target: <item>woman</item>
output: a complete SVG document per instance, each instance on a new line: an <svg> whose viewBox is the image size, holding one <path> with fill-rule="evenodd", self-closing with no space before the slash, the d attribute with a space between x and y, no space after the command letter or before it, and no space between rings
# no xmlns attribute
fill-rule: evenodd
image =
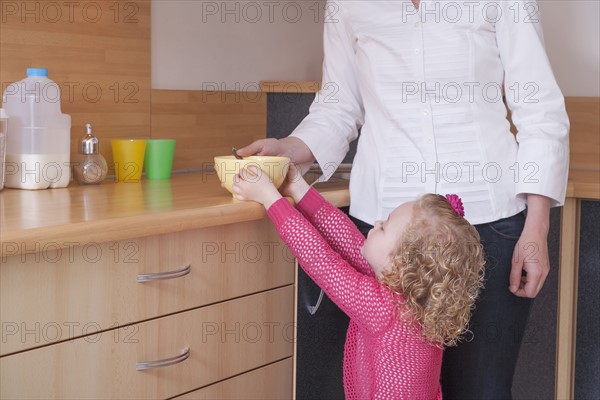
<svg viewBox="0 0 600 400"><path fill-rule="evenodd" d="M376 220L385 219L394 208L424 193L456 193L463 198L465 212L480 234L486 254L486 282L470 323L473 339L445 352L441 379L444 399L510 399L513 374L533 297L537 296L549 271L547 244L550 208L564 203L568 168L568 122L563 99L546 56L536 3L529 1L475 2L415 1L372 1L328 2L329 17L325 20L323 82L308 115L289 138L259 140L238 151L243 156L254 154L287 155L298 165L318 161L326 180L332 175L361 129L350 181L350 214L364 234ZM502 95L502 88L518 134L512 136Z"/></svg>

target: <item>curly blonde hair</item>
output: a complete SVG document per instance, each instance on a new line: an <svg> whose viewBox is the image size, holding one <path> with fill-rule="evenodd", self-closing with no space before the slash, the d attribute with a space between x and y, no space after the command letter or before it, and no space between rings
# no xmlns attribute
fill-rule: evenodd
<svg viewBox="0 0 600 400"><path fill-rule="evenodd" d="M400 295L398 301L399 318L406 318L421 325L423 338L440 346L455 346L467 330L470 314L480 290L483 286L484 268L484 255L478 232L466 219L457 215L445 197L437 194L425 194L414 203L413 217L403 233L394 255L391 260L391 268L382 274L382 283Z"/></svg>

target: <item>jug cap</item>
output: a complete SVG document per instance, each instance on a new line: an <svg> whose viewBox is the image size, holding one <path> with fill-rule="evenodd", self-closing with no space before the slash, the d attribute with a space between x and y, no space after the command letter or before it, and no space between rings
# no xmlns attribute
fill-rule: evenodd
<svg viewBox="0 0 600 400"><path fill-rule="evenodd" d="M48 75L48 69L44 68L27 68L27 75L28 77L33 76L38 76L47 77Z"/></svg>
<svg viewBox="0 0 600 400"><path fill-rule="evenodd" d="M82 154L99 154L99 144L98 140L92 133L92 125L88 123L85 125L86 129L86 134L81 140L81 147L80 149Z"/></svg>
<svg viewBox="0 0 600 400"><path fill-rule="evenodd" d="M0 119L8 119L8 116L3 108L0 108Z"/></svg>

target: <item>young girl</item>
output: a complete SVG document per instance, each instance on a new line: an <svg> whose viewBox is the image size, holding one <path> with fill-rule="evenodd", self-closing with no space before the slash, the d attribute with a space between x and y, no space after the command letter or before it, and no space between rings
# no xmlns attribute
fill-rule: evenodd
<svg viewBox="0 0 600 400"><path fill-rule="evenodd" d="M463 217L462 205L458 196L427 194L415 201L403 204L394 210L386 221L377 221L365 239L346 215L325 200L299 176L293 165L281 192L295 199L297 209L293 208L259 169L250 167L237 176L233 188L236 199L257 201L267 209L268 215L304 270L350 318L344 357L344 387L346 399L441 399L440 376L443 346L455 345L466 330L471 309L482 285L484 260L478 233Z"/></svg>

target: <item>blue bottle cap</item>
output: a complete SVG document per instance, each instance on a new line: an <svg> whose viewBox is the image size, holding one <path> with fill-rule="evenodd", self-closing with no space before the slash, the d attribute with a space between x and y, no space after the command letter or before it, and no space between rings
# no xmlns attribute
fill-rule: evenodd
<svg viewBox="0 0 600 400"><path fill-rule="evenodd" d="M27 68L27 75L28 77L33 76L38 76L47 77L48 75L48 69L44 68Z"/></svg>

